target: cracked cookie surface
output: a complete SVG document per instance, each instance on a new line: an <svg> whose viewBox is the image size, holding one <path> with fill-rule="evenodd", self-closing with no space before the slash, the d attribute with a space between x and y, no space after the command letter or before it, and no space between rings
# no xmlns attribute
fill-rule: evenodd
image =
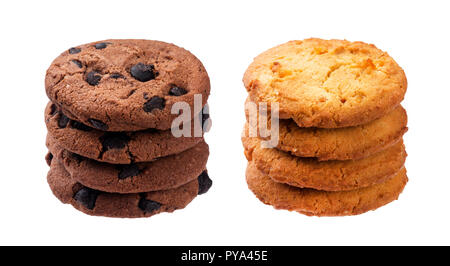
<svg viewBox="0 0 450 266"><path fill-rule="evenodd" d="M53 157L60 161L72 179L90 188L107 192L118 193L135 193L162 190L173 188L183 185L197 178L205 170L209 154L209 149L207 144L203 141L191 148L178 154L160 158L150 162L146 162L116 165L104 163L89 159L63 149L48 135L47 138L47 145Z"/></svg>
<svg viewBox="0 0 450 266"><path fill-rule="evenodd" d="M360 160L330 161L319 161L314 158L305 158L293 156L286 152L281 151L274 148L262 148L260 145L261 140L244 136L242 139L247 159L252 162L261 171L277 182L289 184L289 185L304 188L311 188L328 191L334 191L351 190L364 187L383 182L397 173L403 166L407 155L402 140L387 149Z"/></svg>
<svg viewBox="0 0 450 266"><path fill-rule="evenodd" d="M192 117L201 110L194 110L194 95L199 93L202 97L202 107L206 103L210 90L210 83L208 75L201 62L188 51L175 45L158 41L144 40L106 40L73 47L64 52L52 62L46 73L45 84L47 94L50 99L65 111L65 115L72 119L94 128L105 131L134 131L152 128L163 130L170 129L172 121L179 115L170 113L172 106L178 102L185 102L191 107Z"/></svg>
<svg viewBox="0 0 450 266"><path fill-rule="evenodd" d="M147 130L131 132L107 132L98 130L71 119L66 116L57 106L50 102L47 106L45 112L45 120L49 135L53 138L58 145L69 151L94 160L110 163L121 164L128 164L134 162L141 162L152 161L153 159L179 153L193 147L204 139L202 137L195 137L193 130L195 122L191 121L192 131L191 137L182 137L176 138L172 135L171 130ZM207 118L204 114L202 118Z"/></svg>
<svg viewBox="0 0 450 266"><path fill-rule="evenodd" d="M403 190L408 181L405 168L399 170L396 175L382 183L377 184L367 187L354 190L346 191L329 192L311 189L299 188L276 182L260 171L257 168L253 163L249 163L246 173L246 178L249 189L253 192L260 201L277 209L282 209L292 211L296 211L311 216L334 216L355 215L376 209L397 199Z"/></svg>
<svg viewBox="0 0 450 266"><path fill-rule="evenodd" d="M272 48L257 56L245 72L243 81L252 101L268 103L269 108L272 102L279 103L280 118L286 119L291 118L301 127L335 128L361 125L383 116L394 109L403 99L407 86L407 81L403 70L387 53L378 49L373 45L360 42L351 42L343 40L325 40L312 38L301 41L291 41Z"/></svg>
<svg viewBox="0 0 450 266"><path fill-rule="evenodd" d="M367 124L358 126L332 129L316 128L300 128L292 119L283 119L279 120L279 136L277 148L299 157L312 157L316 158L320 161L333 160L350 160L361 159L383 150L398 142L407 130L407 115L403 107L399 106L386 115ZM254 127L257 128L258 121L257 118L252 121ZM270 116L267 116L267 128L270 129ZM249 122L245 126L244 133L248 134ZM270 138L259 137L265 140ZM247 121L249 121L247 114Z"/></svg>
<svg viewBox="0 0 450 266"><path fill-rule="evenodd" d="M162 212L172 212L185 207L198 195L199 189L199 184L197 179L179 187L173 189L149 192L124 194L102 192L82 185L71 178L69 173L65 170L63 165L56 160L52 160L50 170L47 176L48 183L54 195L62 202L71 205L80 211L93 216L102 216L128 218L149 217Z"/></svg>

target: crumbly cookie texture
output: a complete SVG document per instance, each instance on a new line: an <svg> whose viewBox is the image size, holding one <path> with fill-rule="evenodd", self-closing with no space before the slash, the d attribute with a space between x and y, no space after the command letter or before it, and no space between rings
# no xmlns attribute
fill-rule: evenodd
<svg viewBox="0 0 450 266"><path fill-rule="evenodd" d="M242 139L244 145L246 158L252 162L261 171L277 182L283 183L302 188L311 188L328 191L335 191L352 190L383 182L397 173L403 166L407 156L402 141L385 150L360 160L332 161L324 161L320 162L313 158L304 158L293 156L288 153L272 148L262 148L260 145L261 140L257 138L249 138L244 136Z"/></svg>
<svg viewBox="0 0 450 266"><path fill-rule="evenodd" d="M301 127L335 128L353 126L364 124L381 117L393 110L402 100L407 88L407 81L403 70L387 53L380 50L373 45L360 42L351 42L344 40L325 40L313 38L300 41L291 41L272 48L257 56L245 72L243 81L252 101L270 103L279 103L280 118L291 118Z"/></svg>
<svg viewBox="0 0 450 266"><path fill-rule="evenodd" d="M207 144L203 141L192 148L178 154L165 157L150 162L146 162L127 164L118 164L114 165L95 161L70 152L61 148L49 135L47 138L47 145L52 155L58 159L73 179L82 184L93 189L114 193L135 193L162 190L178 187L195 179L205 170L209 154L209 149Z"/></svg>
<svg viewBox="0 0 450 266"><path fill-rule="evenodd" d="M53 193L61 202L70 204L80 211L90 215L99 216L128 218L149 217L162 212L171 212L186 207L197 195L199 191L199 185L197 179L177 188L166 190L142 193L132 193L128 194L108 193L92 189L84 186L72 179L69 174L57 160L52 160L51 164L51 168L47 176L47 180Z"/></svg>
<svg viewBox="0 0 450 266"><path fill-rule="evenodd" d="M246 173L246 177L249 189L254 193L259 200L266 204L271 205L275 208L299 212L311 216L334 216L355 215L379 208L384 205L397 199L403 190L408 180L405 168L403 168L393 177L382 183L364 188L348 191L329 192L311 189L299 188L276 182L256 168L255 164L249 163Z"/></svg>
<svg viewBox="0 0 450 266"><path fill-rule="evenodd" d="M141 131L129 132L109 132L101 131L71 119L66 116L57 106L50 102L45 111L45 120L48 131L48 135L60 146L69 151L98 161L116 164L128 164L134 162L144 162L151 161L157 158L179 153L191 148L203 140L203 137L195 137L194 132L194 121L191 121L192 130L191 137L183 137L175 138L170 130L163 131L151 129ZM204 122L208 119L204 114L200 119Z"/></svg>
<svg viewBox="0 0 450 266"><path fill-rule="evenodd" d="M299 157L316 157L319 161L334 160L351 160L361 159L383 150L398 142L407 131L407 115L403 107L399 106L393 110L393 111L382 117L366 124L358 126L332 129L316 128L300 128L292 119L283 119L279 120L279 136L277 148ZM258 128L258 121L256 118L253 122L253 127ZM267 116L267 128L270 129L270 116ZM244 133L248 134L249 123L245 125ZM258 133L258 137L266 140L270 137L262 137Z"/></svg>
<svg viewBox="0 0 450 266"><path fill-rule="evenodd" d="M144 40L106 40L99 42L86 44L71 48L64 52L52 62L46 73L45 84L47 95L51 100L65 111L65 115L74 120L103 131L134 131L152 128L167 130L178 114L171 114L171 107L178 102L186 102L191 108L192 115L194 115L194 95L199 93L202 97L202 105L206 103L210 90L210 83L208 75L201 62L188 51L175 45L158 41Z"/></svg>

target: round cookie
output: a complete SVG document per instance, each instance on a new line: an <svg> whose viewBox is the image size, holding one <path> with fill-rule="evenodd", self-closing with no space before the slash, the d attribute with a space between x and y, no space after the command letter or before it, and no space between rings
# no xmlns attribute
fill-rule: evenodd
<svg viewBox="0 0 450 266"><path fill-rule="evenodd" d="M399 106L386 115L367 124L358 126L332 129L316 128L300 128L292 119L283 119L279 120L279 136L277 148L299 157L316 157L319 161L334 160L339 160L360 159L385 149L398 142L407 131L407 115L402 106ZM267 118L267 128L270 129L270 115ZM246 124L245 132L248 132L248 124ZM255 118L255 127L259 124ZM264 138L259 135L260 139L270 139Z"/></svg>
<svg viewBox="0 0 450 266"><path fill-rule="evenodd" d="M114 193L135 193L162 190L174 188L187 183L195 179L206 169L206 165L209 154L208 145L203 141L192 148L178 154L160 158L151 162L146 162L117 165L99 162L86 158L63 149L57 145L51 137L47 136L47 145L50 151L63 165L72 178L85 186L98 190Z"/></svg>
<svg viewBox="0 0 450 266"><path fill-rule="evenodd" d="M246 173L246 177L249 189L253 192L260 201L277 209L282 209L299 212L309 216L334 216L355 215L376 209L397 199L404 188L408 180L405 168L403 168L393 177L382 183L367 187L349 191L345 191L329 192L311 189L299 188L280 183L275 182L269 177L258 170L254 164L249 163Z"/></svg>
<svg viewBox="0 0 450 266"><path fill-rule="evenodd" d="M51 101L61 107L69 118L103 131L136 131L151 128L162 130L170 129L172 122L179 114L171 114L171 107L178 102L185 102L191 107L192 117L201 111L201 107L194 109L194 95L202 95L201 104L205 106L210 90L210 83L208 75L201 62L192 54L188 51L175 45L158 41L146 40L107 40L81 45L70 49L64 52L52 62L46 73L45 84L47 94Z"/></svg>
<svg viewBox="0 0 450 266"><path fill-rule="evenodd" d="M274 181L302 188L312 188L327 191L335 191L352 190L383 182L393 176L403 167L406 158L406 154L402 140L385 150L360 160L332 161L324 161L320 162L313 158L303 158L293 156L286 152L280 151L274 148L261 148L259 138L249 138L244 136L242 139L245 149L245 154L248 160L253 162L257 168L265 174L271 177Z"/></svg>
<svg viewBox="0 0 450 266"><path fill-rule="evenodd" d="M157 158L179 153L193 147L204 139L201 137L195 137L194 130L194 121L191 121L192 130L191 137L182 137L177 138L173 136L171 130L166 130L162 131L151 129L141 131L129 132L106 132L98 130L71 119L66 116L57 106L50 102L47 106L45 112L45 120L49 135L53 138L58 145L67 150L85 157L104 162L118 164L128 164L132 162L147 162ZM209 115L202 112L201 117L203 124L209 121Z"/></svg>
<svg viewBox="0 0 450 266"><path fill-rule="evenodd" d="M173 189L142 193L121 194L104 192L92 189L84 186L71 179L70 175L58 161L52 160L51 168L47 176L47 180L53 193L61 202L70 204L80 211L90 215L99 216L128 218L149 217L162 212L172 212L178 209L183 209L198 195L201 185L197 179L179 187Z"/></svg>
<svg viewBox="0 0 450 266"><path fill-rule="evenodd" d="M301 41L291 41L272 48L257 56L245 72L243 81L252 101L268 103L270 109L270 103L279 103L279 116L283 119L291 118L301 127L333 128L354 126L364 124L381 117L394 109L403 99L407 86L407 81L403 70L389 55L372 45L361 42L351 42L344 40L325 40L312 38Z"/></svg>

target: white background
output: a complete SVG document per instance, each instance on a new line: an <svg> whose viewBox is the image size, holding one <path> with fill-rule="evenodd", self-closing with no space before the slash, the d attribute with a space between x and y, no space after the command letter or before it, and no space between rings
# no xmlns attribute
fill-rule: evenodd
<svg viewBox="0 0 450 266"><path fill-rule="evenodd" d="M448 122L450 89L448 80L450 67L449 45L450 7L447 1L312 1L308 4L297 1L126 1L2 1L0 5L1 130L0 213L0 244L95 244L118 245L144 244L149 245L273 245L450 244L450 191ZM207 136L211 152L207 168L215 184L208 193L195 199L186 209L145 219L116 219L88 216L60 203L52 194L46 182L47 165L44 160L46 130L43 113L47 100L44 88L45 71L54 58L70 47L107 38L143 38L172 42L191 51L203 62L211 78L212 90L209 102L214 125ZM259 202L247 188L244 175L246 164L240 140L241 130L244 122L243 103L247 95L240 79L254 56L271 47L290 40L310 37L337 38L373 43L390 54L405 69L409 85L404 104L409 116L409 132L404 136L408 154L406 165L410 181L399 200L375 211L358 216L335 218L313 218L285 211L278 211Z"/></svg>

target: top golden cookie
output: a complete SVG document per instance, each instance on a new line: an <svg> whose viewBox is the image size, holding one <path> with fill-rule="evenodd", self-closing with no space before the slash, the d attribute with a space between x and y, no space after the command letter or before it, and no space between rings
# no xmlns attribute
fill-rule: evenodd
<svg viewBox="0 0 450 266"><path fill-rule="evenodd" d="M403 70L387 53L378 49L373 45L360 42L351 42L344 40L307 39L302 41L291 41L272 48L257 56L248 68L244 75L243 81L252 101L270 103L275 102L279 103L280 118L291 118L301 127L335 128L361 125L383 116L394 109L403 99L407 86L407 81Z"/></svg>

